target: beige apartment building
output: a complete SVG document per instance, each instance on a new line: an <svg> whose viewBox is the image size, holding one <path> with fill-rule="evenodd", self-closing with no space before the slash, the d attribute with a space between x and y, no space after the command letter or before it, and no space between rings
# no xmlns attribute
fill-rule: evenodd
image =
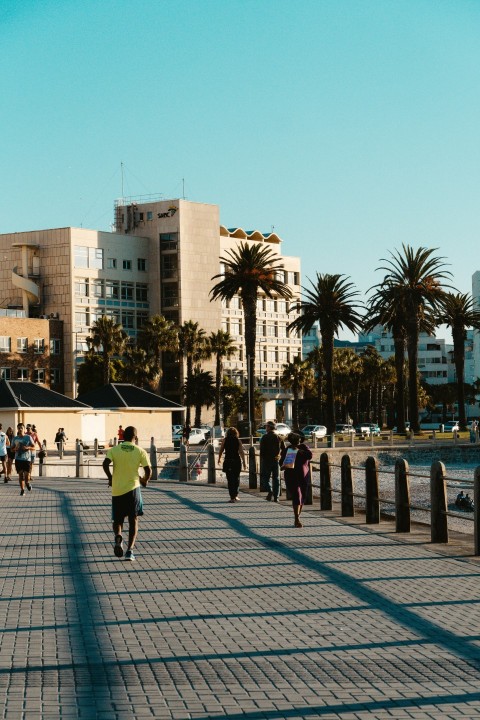
<svg viewBox="0 0 480 720"><path fill-rule="evenodd" d="M220 225L218 206L182 200L139 199L135 202L124 200L116 203L113 233L71 227L0 235L0 251L5 259L0 270L0 304L5 311L18 312L29 318L46 318L51 316L63 322L64 375L62 379L65 394L76 396L76 369L81 362L92 323L103 314L113 317L133 339L151 314L160 314L180 325L187 320L196 321L208 334L221 328L227 329L237 342L238 351L235 357L225 363L225 371L239 384L246 384L246 360L243 350L243 314L238 297L228 303L210 302L209 294L214 282L211 278L221 271L220 259L225 251L243 242L267 242L284 263L285 277L296 299L300 293L300 258L281 256L281 239L274 233L228 229ZM301 353L301 339L286 330L293 317L286 302L260 298L258 306L257 350L257 383L264 396L264 418L279 416L289 420L291 413L291 396L280 387L281 366ZM164 393L174 401L180 401L179 388L183 380L183 368L173 360L164 365ZM212 363L204 363L206 369L214 369Z"/></svg>

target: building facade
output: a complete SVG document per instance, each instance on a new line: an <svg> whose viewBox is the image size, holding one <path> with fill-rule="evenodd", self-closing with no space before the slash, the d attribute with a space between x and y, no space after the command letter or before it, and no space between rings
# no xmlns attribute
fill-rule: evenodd
<svg viewBox="0 0 480 720"><path fill-rule="evenodd" d="M227 303L209 301L214 276L221 272L220 259L225 251L236 247L240 242L267 243L285 266L284 278L291 288L294 298L290 304L261 297L258 304L257 351L257 383L264 396L264 417L282 417L289 420L291 413L291 395L280 386L281 365L301 354L301 339L288 331L287 325L295 317L290 312L300 293L300 258L281 256L281 239L276 234L225 228L219 224L219 206L182 200L147 199L116 202L113 233L70 227L0 235L0 250L6 259L0 270L0 299L4 308L32 319L52 316L63 322L62 353L63 358L62 385L66 395L76 396L76 371L87 349L86 339L95 320L102 315L113 317L134 340L149 316L159 313L179 325L188 320L194 321L209 334L223 328L229 331L238 347L235 357L225 363L225 371L237 382L246 385L246 359L244 355L244 321L239 297ZM164 368L164 394L178 403L184 378L182 365L170 357ZM205 364L205 369L214 370L213 361Z"/></svg>

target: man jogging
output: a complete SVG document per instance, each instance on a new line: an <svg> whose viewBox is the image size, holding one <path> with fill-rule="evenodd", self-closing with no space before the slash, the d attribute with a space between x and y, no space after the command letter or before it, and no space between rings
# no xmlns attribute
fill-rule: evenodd
<svg viewBox="0 0 480 720"><path fill-rule="evenodd" d="M31 463L31 451L36 449L30 436L25 433L25 427L23 423L17 424L17 435L13 438L12 445L15 450L15 467L19 476L20 492L21 497L25 495L25 485L30 492L32 488L30 481Z"/></svg>
<svg viewBox="0 0 480 720"><path fill-rule="evenodd" d="M112 512L113 530L115 538L114 549L115 556L120 558L124 556L122 531L125 517L128 517L129 527L128 547L125 553L125 560L132 561L136 558L133 552L138 530L138 516L143 515L143 506L140 485L146 487L151 474L151 469L148 458L147 453L136 445L137 435L137 429L129 425L124 431L124 439L122 443L109 449L103 464L103 468L112 489ZM144 472L143 476L139 476L139 467L142 467ZM110 469L110 463L113 463L113 478Z"/></svg>

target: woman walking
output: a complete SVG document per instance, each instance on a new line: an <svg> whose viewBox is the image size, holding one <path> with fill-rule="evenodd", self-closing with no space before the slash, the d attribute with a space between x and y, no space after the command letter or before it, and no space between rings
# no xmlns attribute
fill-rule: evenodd
<svg viewBox="0 0 480 720"><path fill-rule="evenodd" d="M220 465L223 452L225 456L222 468L226 475L230 497L229 503L233 503L239 500L238 496L240 481L240 476L241 468L246 469L245 455L242 442L240 441L238 430L231 426L227 431L226 435L222 440L220 448L218 460Z"/></svg>
<svg viewBox="0 0 480 720"><path fill-rule="evenodd" d="M292 505L294 513L294 526L298 528L303 527L300 517L307 493L310 480L310 475L309 462L312 458L312 453L308 446L302 442L300 436L295 433L290 433L287 438L290 445L283 450L281 456L281 467L284 471L285 484L292 499Z"/></svg>

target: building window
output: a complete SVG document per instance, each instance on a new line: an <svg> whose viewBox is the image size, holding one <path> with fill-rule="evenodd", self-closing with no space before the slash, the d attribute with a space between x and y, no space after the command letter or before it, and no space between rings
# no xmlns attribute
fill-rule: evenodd
<svg viewBox="0 0 480 720"><path fill-rule="evenodd" d="M282 337L283 338L288 337L287 332L287 326L279 323L278 328L278 337Z"/></svg>
<svg viewBox="0 0 480 720"><path fill-rule="evenodd" d="M78 297L89 297L89 284L88 279L81 278L75 280L75 295Z"/></svg>
<svg viewBox="0 0 480 720"><path fill-rule="evenodd" d="M0 352L7 353L11 352L11 338L7 336L0 336Z"/></svg>
<svg viewBox="0 0 480 720"><path fill-rule="evenodd" d="M138 258L137 261L137 267L138 271L145 272L146 270L146 259L142 258Z"/></svg>
<svg viewBox="0 0 480 720"><path fill-rule="evenodd" d="M36 338L38 339L34 339L34 353L36 354L40 354L44 353L45 349L45 342L43 338Z"/></svg>
<svg viewBox="0 0 480 720"><path fill-rule="evenodd" d="M28 381L29 379L29 372L28 368L17 368L17 380L20 381Z"/></svg>
<svg viewBox="0 0 480 720"><path fill-rule="evenodd" d="M162 278L167 279L178 279L178 256L174 254L167 254L161 256L161 274Z"/></svg>
<svg viewBox="0 0 480 720"><path fill-rule="evenodd" d="M278 313L286 313L287 311L287 305L285 300L278 300L277 303L277 309Z"/></svg>
<svg viewBox="0 0 480 720"><path fill-rule="evenodd" d="M60 369L58 368L52 368L50 372L51 384L55 386L60 384L61 378Z"/></svg>
<svg viewBox="0 0 480 720"><path fill-rule="evenodd" d="M103 256L104 252L103 249L95 248L89 248L89 268L96 269L103 269Z"/></svg>
<svg viewBox="0 0 480 720"><path fill-rule="evenodd" d="M0 379L8 381L11 380L11 368L7 367L3 367L1 368L0 369Z"/></svg>
<svg viewBox="0 0 480 720"><path fill-rule="evenodd" d="M34 369L33 374L33 382L36 383L45 383L45 370L43 369Z"/></svg>
<svg viewBox="0 0 480 720"><path fill-rule="evenodd" d="M171 283L162 285L162 307L174 307L178 306L178 287L176 283Z"/></svg>
<svg viewBox="0 0 480 720"><path fill-rule="evenodd" d="M74 268L88 268L88 247L84 246L74 246Z"/></svg>
<svg viewBox="0 0 480 720"><path fill-rule="evenodd" d="M102 280L94 280L92 283L92 288L93 296L96 297L103 298L104 296L104 285Z"/></svg>
<svg viewBox="0 0 480 720"><path fill-rule="evenodd" d="M17 353L27 353L28 349L28 339L25 337L20 337L18 338L17 339Z"/></svg>
<svg viewBox="0 0 480 720"><path fill-rule="evenodd" d="M148 286L145 284L136 283L136 301L139 302L148 302Z"/></svg>
<svg viewBox="0 0 480 720"><path fill-rule="evenodd" d="M173 250L177 250L178 246L178 233L164 233L159 236L160 241L161 251Z"/></svg>
<svg viewBox="0 0 480 720"><path fill-rule="evenodd" d="M89 326L89 313L84 311L79 311L75 313L75 323L77 327L88 326Z"/></svg>
<svg viewBox="0 0 480 720"><path fill-rule="evenodd" d="M153 220L153 211L147 211L147 220Z"/></svg>
<svg viewBox="0 0 480 720"><path fill-rule="evenodd" d="M267 336L270 337L276 337L277 335L277 329L275 324L268 324L267 327Z"/></svg>
<svg viewBox="0 0 480 720"><path fill-rule="evenodd" d="M115 258L107 258L107 269L116 269L117 267L117 259Z"/></svg>
<svg viewBox="0 0 480 720"><path fill-rule="evenodd" d="M132 263L131 260L124 259L122 262L122 264L123 270L130 271Z"/></svg>
<svg viewBox="0 0 480 720"><path fill-rule="evenodd" d="M51 339L50 340L50 354L55 355L60 355L61 343L60 339L53 338Z"/></svg>
<svg viewBox="0 0 480 720"><path fill-rule="evenodd" d="M133 301L133 295L134 287L133 283L126 282L122 282L121 287L121 299L125 301Z"/></svg>
<svg viewBox="0 0 480 720"><path fill-rule="evenodd" d="M137 312L137 329L141 329L144 326L148 319L148 313L144 312Z"/></svg>
<svg viewBox="0 0 480 720"><path fill-rule="evenodd" d="M93 248L85 246L74 246L74 268L84 268L103 269L103 249Z"/></svg>
<svg viewBox="0 0 480 720"><path fill-rule="evenodd" d="M107 299L118 300L119 298L119 281L113 281L107 280L105 286L105 295Z"/></svg>
<svg viewBox="0 0 480 720"><path fill-rule="evenodd" d="M121 318L121 323L124 329L128 330L133 329L134 329L134 313L132 312L122 311Z"/></svg>
<svg viewBox="0 0 480 720"><path fill-rule="evenodd" d="M231 334L236 336L241 335L241 323L237 320L230 320L230 334Z"/></svg>

